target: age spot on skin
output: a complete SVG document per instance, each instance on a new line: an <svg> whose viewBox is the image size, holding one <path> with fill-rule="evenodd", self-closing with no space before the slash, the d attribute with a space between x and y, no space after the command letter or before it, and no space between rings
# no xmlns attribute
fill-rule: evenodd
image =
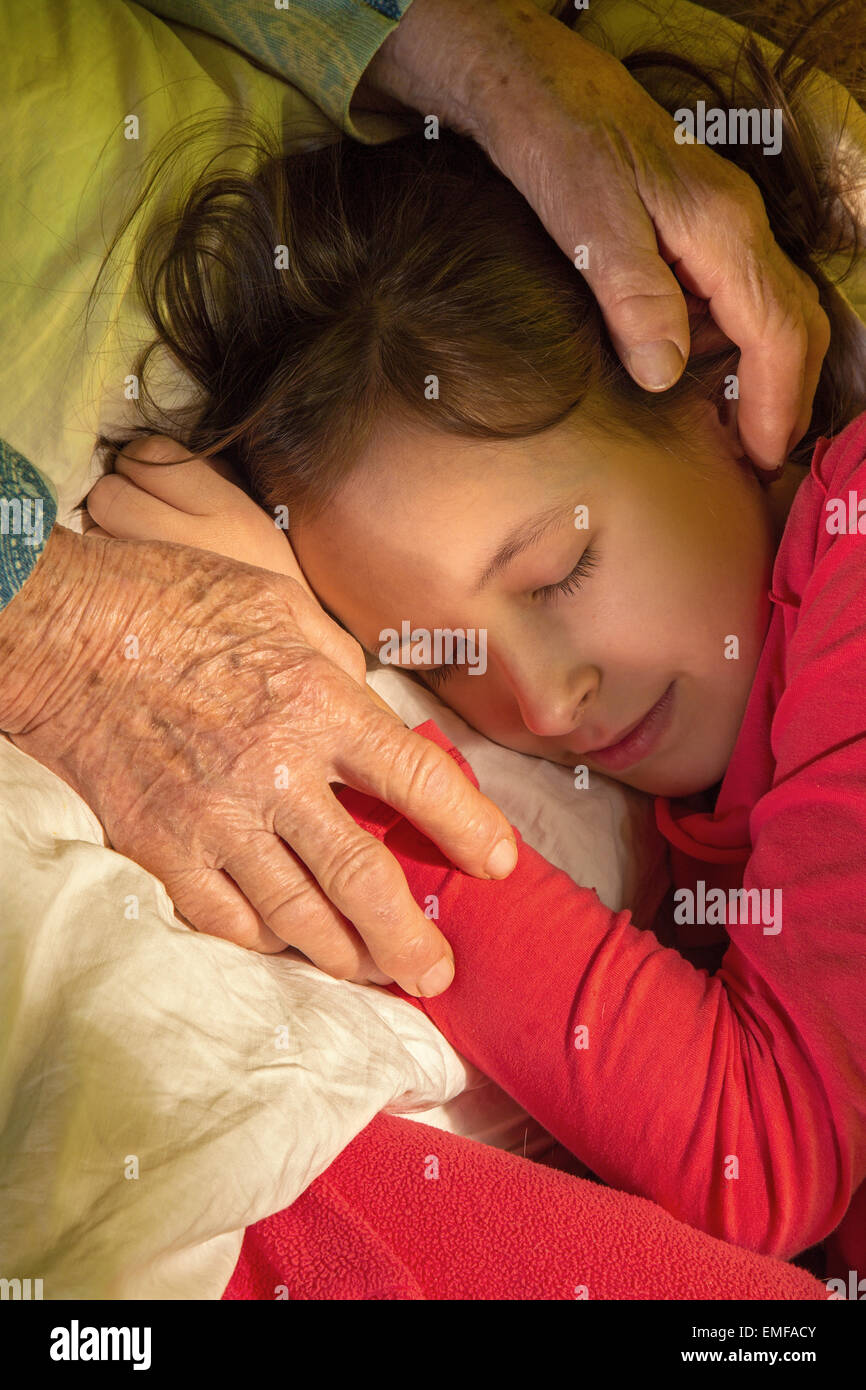
<svg viewBox="0 0 866 1390"><path fill-rule="evenodd" d="M154 710L149 711L149 721L151 729L157 733L173 739L177 742L177 731L172 723Z"/></svg>

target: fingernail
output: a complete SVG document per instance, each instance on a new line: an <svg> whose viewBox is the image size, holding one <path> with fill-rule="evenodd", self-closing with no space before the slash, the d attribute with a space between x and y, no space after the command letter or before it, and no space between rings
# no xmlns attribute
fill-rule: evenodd
<svg viewBox="0 0 866 1390"><path fill-rule="evenodd" d="M448 956L443 956L435 965L422 976L417 985L417 989L422 997L431 997L437 995L447 989L454 977L454 964Z"/></svg>
<svg viewBox="0 0 866 1390"><path fill-rule="evenodd" d="M631 374L645 389L658 391L667 389L675 383L681 375L684 365L684 359L677 346L671 340L658 340L632 348L627 354L626 365Z"/></svg>
<svg viewBox="0 0 866 1390"><path fill-rule="evenodd" d="M502 839L497 843L486 864L485 869L490 878L501 878L507 876L516 866L518 855L516 843L510 839Z"/></svg>
<svg viewBox="0 0 866 1390"><path fill-rule="evenodd" d="M761 472L767 482L775 482L784 473L785 463L781 464L761 469Z"/></svg>

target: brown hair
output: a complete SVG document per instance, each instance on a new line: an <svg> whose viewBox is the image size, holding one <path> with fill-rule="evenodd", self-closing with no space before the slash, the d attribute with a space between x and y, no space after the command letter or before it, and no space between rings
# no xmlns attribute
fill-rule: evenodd
<svg viewBox="0 0 866 1390"><path fill-rule="evenodd" d="M318 511L340 486L375 424L385 414L454 434L482 438L528 436L555 424L578 405L602 415L605 426L669 438L672 429L684 437L689 405L699 397L719 400L724 377L735 370L736 351L693 356L679 384L659 397L634 385L613 350L593 294L520 195L471 141L445 130L429 141L418 126L400 139L372 146L346 140L286 151L259 124L247 121L244 145L258 161L250 175L205 169L177 211L155 218L137 247L136 282L157 337L136 363L145 427L173 435L194 453L226 455L264 507L287 504L293 517ZM809 428L794 457L806 460L818 435L835 433L866 406L866 364L847 310L821 266L828 256L847 252L851 266L863 249L852 196L863 171L845 167L839 142L825 147L808 119L807 79L813 65L798 56L812 23L770 69L748 34L732 73L716 74L661 50L635 54L624 63L651 90L663 78L665 106L672 112L702 96L721 106L782 108L783 152L772 159L751 145L729 146L725 153L753 177L762 192L773 232L788 256L814 279L833 329ZM150 359L160 343L198 386L199 396L183 408L167 412L148 389ZM833 27L843 51L853 34L837 17ZM159 182L162 157L135 212ZM438 398L428 400L424 382L438 378ZM287 269L277 268L277 247L287 248ZM111 450L129 440L100 439Z"/></svg>

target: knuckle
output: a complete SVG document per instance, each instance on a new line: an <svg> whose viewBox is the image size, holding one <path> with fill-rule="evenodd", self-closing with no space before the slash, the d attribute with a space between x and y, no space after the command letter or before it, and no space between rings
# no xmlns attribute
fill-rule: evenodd
<svg viewBox="0 0 866 1390"><path fill-rule="evenodd" d="M86 499L86 508L88 513L94 521L101 523L101 512L103 495L105 490L103 486L107 476L99 479L91 488Z"/></svg>
<svg viewBox="0 0 866 1390"><path fill-rule="evenodd" d="M612 266L604 284L593 287L607 317L615 321L616 332L625 338L643 341L648 337L648 327L655 329L649 336L670 336L669 322L685 312L682 293L657 255L630 251L623 261Z"/></svg>
<svg viewBox="0 0 866 1390"><path fill-rule="evenodd" d="M186 448L177 441L165 435L151 435L129 441L115 459L115 471L123 472L130 466L142 463L177 463L189 461L193 457Z"/></svg>
<svg viewBox="0 0 866 1390"><path fill-rule="evenodd" d="M356 683L363 687L366 683L367 665L363 651L354 639L348 637L343 645L343 660L348 674Z"/></svg>
<svg viewBox="0 0 866 1390"><path fill-rule="evenodd" d="M750 226L762 232L770 228L769 219L763 197L758 187L744 171L736 169L736 201L732 210L734 216L739 216L746 226Z"/></svg>
<svg viewBox="0 0 866 1390"><path fill-rule="evenodd" d="M354 682L363 688L366 686L367 668L365 658L356 654L350 652L347 662L348 673Z"/></svg>
<svg viewBox="0 0 866 1390"><path fill-rule="evenodd" d="M323 910L305 917L303 926L294 931L288 941L290 945L301 952L320 969L334 978L350 980L359 973L363 952L362 947L354 948L346 938L343 928L337 925L327 912Z"/></svg>
<svg viewBox="0 0 866 1390"><path fill-rule="evenodd" d="M453 805L455 799L453 771L457 767L446 754L425 739L421 748L413 752L408 777L407 791L410 798L419 801L435 802L441 805Z"/></svg>
<svg viewBox="0 0 866 1390"><path fill-rule="evenodd" d="M331 660L315 647L300 642L297 649L299 666L303 668L305 687L305 693L314 701L318 699L323 688L335 684L335 668Z"/></svg>
<svg viewBox="0 0 866 1390"><path fill-rule="evenodd" d="M235 915L212 915L207 919L194 919L195 929L205 935L230 941L244 949L262 952L271 949L267 944L270 940L270 935L258 923L247 921L239 921Z"/></svg>
<svg viewBox="0 0 866 1390"><path fill-rule="evenodd" d="M814 278L795 265L794 270L802 293L813 307L812 311L816 318L820 316L826 317L820 303L820 293Z"/></svg>
<svg viewBox="0 0 866 1390"><path fill-rule="evenodd" d="M781 307L781 311L778 315L774 315L772 321L778 326L782 328L787 336L789 348L792 358L805 358L809 340L809 329L802 312L802 306L798 303L789 302Z"/></svg>
<svg viewBox="0 0 866 1390"><path fill-rule="evenodd" d="M88 513L95 522L106 529L110 529L110 517L118 502L123 492L123 485L117 480L113 474L106 474L95 483L88 494L86 503Z"/></svg>
<svg viewBox="0 0 866 1390"><path fill-rule="evenodd" d="M320 915L316 910L320 903L319 894L314 884L300 879L296 881L285 881L258 893L256 906L263 919L275 930L279 927L278 934L287 940L286 931L296 930L295 924L311 923L312 919Z"/></svg>
<svg viewBox="0 0 866 1390"><path fill-rule="evenodd" d="M671 288L657 255L643 249L619 243L611 252L606 271L604 291L607 306L621 308L635 302L668 297L675 298L678 291Z"/></svg>
<svg viewBox="0 0 866 1390"><path fill-rule="evenodd" d="M397 912L394 897L400 886L400 871L396 861L384 847L370 835L350 842L335 856L324 877L322 885L329 898L339 904L362 903L379 917L396 918Z"/></svg>
<svg viewBox="0 0 866 1390"><path fill-rule="evenodd" d="M260 903L259 909L270 930L279 937L283 946L289 945L300 951L334 978L349 979L359 970L359 955L343 938L343 928L335 919L335 915L314 884L301 883L278 895L270 904Z"/></svg>
<svg viewBox="0 0 866 1390"><path fill-rule="evenodd" d="M710 201L710 211L721 217L727 222L737 224L747 229L764 231L769 228L769 221L763 197L758 186L746 171L731 163L724 162L720 171L722 178L714 196Z"/></svg>
<svg viewBox="0 0 866 1390"><path fill-rule="evenodd" d="M326 955L317 954L315 960L316 966L335 979L351 981L357 983L364 983L366 974L359 966L357 953L347 951L341 952L335 951ZM310 950L304 953L310 955Z"/></svg>
<svg viewBox="0 0 866 1390"><path fill-rule="evenodd" d="M292 718L307 738L315 732L332 731L337 721L335 709L344 693L338 688L333 665L327 658L305 644L299 642L285 658L281 690L284 700L290 706Z"/></svg>
<svg viewBox="0 0 866 1390"><path fill-rule="evenodd" d="M442 952L438 950L432 950L432 931L416 933L388 949L380 952L381 963L388 970L392 977L407 976L413 973L423 973L423 969L434 963Z"/></svg>
<svg viewBox="0 0 866 1390"><path fill-rule="evenodd" d="M738 177L731 186L724 182L709 193L703 208L707 224L724 230L727 239L741 245L749 254L763 253L768 241L774 240L762 197L750 178L739 170L731 170Z"/></svg>

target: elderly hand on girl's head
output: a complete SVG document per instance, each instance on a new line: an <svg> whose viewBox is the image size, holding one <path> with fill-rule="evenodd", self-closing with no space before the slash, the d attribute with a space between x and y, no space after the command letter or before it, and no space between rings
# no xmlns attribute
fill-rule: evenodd
<svg viewBox="0 0 866 1390"><path fill-rule="evenodd" d="M706 302L721 333L740 349L738 426L744 449L758 469L776 470L807 431L830 329L813 281L793 264L774 239L757 185L736 165L702 143L677 143L675 122L616 58L539 9L533 0L416 0L366 69L359 99L369 105L396 100L472 136L527 200L555 242L584 275L598 301L614 347L632 377L649 390L665 390L678 380L690 355L689 317L682 287Z"/></svg>

